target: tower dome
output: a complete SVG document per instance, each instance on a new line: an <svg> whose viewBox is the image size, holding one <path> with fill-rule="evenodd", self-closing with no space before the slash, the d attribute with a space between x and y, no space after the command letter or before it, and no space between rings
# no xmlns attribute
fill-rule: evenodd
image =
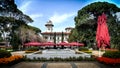
<svg viewBox="0 0 120 68"><path fill-rule="evenodd" d="M74 27L68 27L64 29L67 31L65 32L70 33L73 28Z"/></svg>
<svg viewBox="0 0 120 68"><path fill-rule="evenodd" d="M47 32L52 32L53 30L53 26L55 25L53 25L51 20L49 20L45 25L47 29Z"/></svg>

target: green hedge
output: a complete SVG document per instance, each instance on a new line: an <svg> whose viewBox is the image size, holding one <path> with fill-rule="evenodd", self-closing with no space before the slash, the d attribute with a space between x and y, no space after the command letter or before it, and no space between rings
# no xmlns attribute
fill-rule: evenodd
<svg viewBox="0 0 120 68"><path fill-rule="evenodd" d="M89 49L85 47L81 47L77 50L82 51L88 51Z"/></svg>
<svg viewBox="0 0 120 68"><path fill-rule="evenodd" d="M114 58L120 58L120 51L106 51L103 55L103 57Z"/></svg>
<svg viewBox="0 0 120 68"><path fill-rule="evenodd" d="M5 50L0 50L0 58L6 58L11 56L11 53Z"/></svg>
<svg viewBox="0 0 120 68"><path fill-rule="evenodd" d="M31 47L26 50L27 51L38 51L40 49L37 47Z"/></svg>
<svg viewBox="0 0 120 68"><path fill-rule="evenodd" d="M49 59L41 57L42 58L37 58L35 57L32 59L25 57L25 61L41 61L45 62L46 61L52 61L52 62L56 61L54 62L59 61L66 61L64 62L69 61L96 61L96 59L92 57L88 58L86 57L82 58L84 57L75 57L63 58L59 58L57 57L53 58L49 58Z"/></svg>

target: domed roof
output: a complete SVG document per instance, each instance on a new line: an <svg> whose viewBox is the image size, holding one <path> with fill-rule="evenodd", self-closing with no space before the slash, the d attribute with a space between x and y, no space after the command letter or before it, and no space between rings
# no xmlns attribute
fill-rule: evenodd
<svg viewBox="0 0 120 68"><path fill-rule="evenodd" d="M73 29L73 27L66 27L65 30L69 29Z"/></svg>
<svg viewBox="0 0 120 68"><path fill-rule="evenodd" d="M55 26L53 25L51 20L50 20L44 25L47 26Z"/></svg>

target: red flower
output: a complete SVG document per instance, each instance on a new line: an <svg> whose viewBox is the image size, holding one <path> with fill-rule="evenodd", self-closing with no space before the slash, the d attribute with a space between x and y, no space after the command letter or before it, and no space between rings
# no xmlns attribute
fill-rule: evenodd
<svg viewBox="0 0 120 68"><path fill-rule="evenodd" d="M99 57L96 59L100 62L102 62L106 64L117 65L115 64L120 64L120 58L113 59L113 58L101 57Z"/></svg>

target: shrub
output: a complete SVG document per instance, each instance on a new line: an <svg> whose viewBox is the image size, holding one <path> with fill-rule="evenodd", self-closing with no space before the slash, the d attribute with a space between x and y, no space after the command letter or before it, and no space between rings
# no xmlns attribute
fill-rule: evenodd
<svg viewBox="0 0 120 68"><path fill-rule="evenodd" d="M32 48L28 48L27 51L38 51L40 49L37 47L30 47Z"/></svg>
<svg viewBox="0 0 120 68"><path fill-rule="evenodd" d="M11 53L5 50L0 50L0 58L6 58L11 56Z"/></svg>
<svg viewBox="0 0 120 68"><path fill-rule="evenodd" d="M83 47L81 47L77 50L82 51L88 51L90 49Z"/></svg>
<svg viewBox="0 0 120 68"><path fill-rule="evenodd" d="M120 58L120 51L106 51L103 55L103 57L114 58Z"/></svg>

